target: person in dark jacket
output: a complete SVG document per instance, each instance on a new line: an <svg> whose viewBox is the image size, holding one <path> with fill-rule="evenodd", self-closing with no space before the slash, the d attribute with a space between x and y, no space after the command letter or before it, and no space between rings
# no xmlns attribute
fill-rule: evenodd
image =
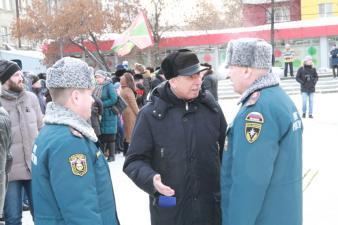
<svg viewBox="0 0 338 225"><path fill-rule="evenodd" d="M33 199L36 204L34 214L34 225L119 225L116 210L115 198L108 164L97 144L98 139L93 129L88 122L91 114L91 108L93 101L92 94L94 87L94 77L92 71L84 61L68 57L64 57L56 62L52 67L47 70L47 86L50 91L53 101L47 105L46 114L44 118L44 125L35 141L31 157L32 167L32 178Z"/></svg>
<svg viewBox="0 0 338 225"><path fill-rule="evenodd" d="M43 91L41 81L38 76L34 75L31 77L32 83L32 91L37 97L39 101L40 107L42 114L45 114L46 106L46 100L45 93Z"/></svg>
<svg viewBox="0 0 338 225"><path fill-rule="evenodd" d="M338 75L338 47L334 43L332 50L330 52L330 62L332 69L333 74L333 78L336 78Z"/></svg>
<svg viewBox="0 0 338 225"><path fill-rule="evenodd" d="M185 48L172 53L165 58L161 65L163 73L168 81L164 82L153 91L149 101L140 111L138 115L123 168L124 172L130 177L137 186L149 194L151 221L151 225L220 225L220 153L224 146L227 123L220 107L209 92L204 92L201 88L203 76L200 72L208 69L200 65L197 55Z"/></svg>
<svg viewBox="0 0 338 225"><path fill-rule="evenodd" d="M218 98L218 82L217 78L214 73L211 65L207 63L203 63L202 66L204 66L208 67L208 70L205 71L203 79L203 83L202 85L204 89L209 91L214 97L216 100L217 102Z"/></svg>
<svg viewBox="0 0 338 225"><path fill-rule="evenodd" d="M312 57L310 56L306 56L304 60L304 62L303 67L300 67L297 72L296 78L297 82L299 82L301 86L302 102L302 113L303 111L302 117L304 118L306 117L307 107L307 102L309 102L309 108L308 112L309 118L313 118L313 100L315 89L316 84L318 80L318 75L316 70L313 66Z"/></svg>
<svg viewBox="0 0 338 225"><path fill-rule="evenodd" d="M166 80L161 69L160 68L155 71L155 75L152 79L150 85L151 83L150 87L151 85L151 92L154 89L160 84L164 81Z"/></svg>
<svg viewBox="0 0 338 225"><path fill-rule="evenodd" d="M97 97L93 95L94 102L92 106L92 111L90 119L91 126L93 127L94 131L98 138L101 134L100 125L101 118L103 113L103 104L100 98Z"/></svg>

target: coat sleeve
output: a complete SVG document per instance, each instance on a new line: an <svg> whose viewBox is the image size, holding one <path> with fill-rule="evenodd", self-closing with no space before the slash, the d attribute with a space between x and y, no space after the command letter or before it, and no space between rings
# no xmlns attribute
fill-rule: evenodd
<svg viewBox="0 0 338 225"><path fill-rule="evenodd" d="M318 74L315 68L314 69L314 84L316 84L318 80Z"/></svg>
<svg viewBox="0 0 338 225"><path fill-rule="evenodd" d="M112 83L109 83L109 84L105 86L103 91L107 90L108 98L107 98L102 101L103 105L104 108L109 107L114 105L117 101L118 96L116 91Z"/></svg>
<svg viewBox="0 0 338 225"><path fill-rule="evenodd" d="M153 142L153 138L151 132L151 128L147 119L144 114L145 110L141 110L137 118L133 132L130 145L127 153L125 162L123 168L123 170L134 183L140 188L146 192L151 195L155 193L155 190L153 184L153 177L158 173L152 168L151 164L154 145Z"/></svg>
<svg viewBox="0 0 338 225"><path fill-rule="evenodd" d="M139 111L138 104L137 106L136 98L134 94L131 90L131 89L127 91L124 97L126 98L125 100L127 101L128 105L131 109L134 114L137 115Z"/></svg>
<svg viewBox="0 0 338 225"><path fill-rule="evenodd" d="M11 136L10 127L11 127L9 118L8 114L7 116L3 115L1 111L0 112L0 216L4 215L3 214L3 210L4 202L6 191L6 174L9 172L7 168L8 166L6 165L7 161L8 154L10 154L9 149L10 149L11 141Z"/></svg>
<svg viewBox="0 0 338 225"><path fill-rule="evenodd" d="M40 130L43 124L42 119L43 119L43 115L41 109L38 98L36 95L31 95L33 96L32 98L34 99L32 99L34 106L34 110L36 114L37 122L37 126L38 130Z"/></svg>
<svg viewBox="0 0 338 225"><path fill-rule="evenodd" d="M55 151L50 155L48 164L50 175L50 181L56 200L66 224L79 225L102 225L103 223L99 211L100 211L96 186L94 166L94 157L83 139L77 138L74 138L64 141L62 146L56 151ZM76 154L80 154L86 157L85 163L87 167L87 171L83 176L75 175L72 170L71 161L70 157Z"/></svg>
<svg viewBox="0 0 338 225"><path fill-rule="evenodd" d="M226 132L227 130L228 125L224 115L222 111L221 107L219 107L220 113L220 125L219 129L220 131L220 135L218 141L219 145L220 157L221 161L223 157L222 156L225 145Z"/></svg>
<svg viewBox="0 0 338 225"><path fill-rule="evenodd" d="M303 67L300 67L297 71L296 77L296 81L301 84L304 84L304 80L301 78Z"/></svg>
<svg viewBox="0 0 338 225"><path fill-rule="evenodd" d="M245 113L236 119L233 136L233 144L232 148L234 152L229 156L227 155L223 158L232 157L232 162L231 177L232 181L228 191L227 206L225 210L223 225L255 225L264 201L267 189L270 183L273 171L274 171L274 163L279 150L279 134L280 130L275 121L267 116L261 111L264 118L264 122L261 127L259 136L253 143L249 143L246 137L246 133L251 130L246 127L251 125L244 121L249 112Z"/></svg>

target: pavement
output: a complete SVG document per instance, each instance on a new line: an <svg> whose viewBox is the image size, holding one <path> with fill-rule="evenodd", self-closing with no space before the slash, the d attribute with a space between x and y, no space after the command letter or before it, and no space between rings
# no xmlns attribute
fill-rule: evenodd
<svg viewBox="0 0 338 225"><path fill-rule="evenodd" d="M338 157L337 145L338 135L338 93L332 93L330 94L315 94L314 101L314 119L303 119L304 128L303 139L303 219L303 225L338 225L338 181L337 177L338 165L337 161ZM121 225L150 225L150 219L148 207L148 197L143 191L136 187L122 171L122 167L124 160L123 156L119 153L115 162L109 163L114 187L118 213ZM227 99L219 101L223 110L228 122L232 121L238 109L237 103L237 99ZM28 212L24 212L23 219L23 225L34 225ZM291 97L300 111L301 107L301 95L292 95Z"/></svg>

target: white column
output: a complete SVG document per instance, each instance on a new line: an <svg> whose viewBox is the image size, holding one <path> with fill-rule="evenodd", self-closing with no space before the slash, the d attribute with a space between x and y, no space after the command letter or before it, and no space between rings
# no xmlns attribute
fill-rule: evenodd
<svg viewBox="0 0 338 225"><path fill-rule="evenodd" d="M319 54L320 59L320 63L319 67L320 69L324 69L329 68L329 48L328 38L326 37L320 37L320 56Z"/></svg>

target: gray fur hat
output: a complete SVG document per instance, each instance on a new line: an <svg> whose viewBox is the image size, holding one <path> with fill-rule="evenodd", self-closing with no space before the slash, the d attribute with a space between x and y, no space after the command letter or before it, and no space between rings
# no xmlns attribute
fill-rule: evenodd
<svg viewBox="0 0 338 225"><path fill-rule="evenodd" d="M47 73L46 84L47 88L81 88L85 89L94 88L95 85L93 73L93 69L88 66L88 64L81 60L69 57L64 57L56 62L52 67L48 68Z"/></svg>
<svg viewBox="0 0 338 225"><path fill-rule="evenodd" d="M267 69L271 68L272 64L272 46L265 41L261 39L253 38L239 38L241 39L232 40L228 43L228 47L227 47L225 64L226 68L230 66L248 67L260 69Z"/></svg>
<svg viewBox="0 0 338 225"><path fill-rule="evenodd" d="M109 73L103 70L98 70L95 72L95 76L98 76L96 75L101 76L103 77L106 78L109 76Z"/></svg>

